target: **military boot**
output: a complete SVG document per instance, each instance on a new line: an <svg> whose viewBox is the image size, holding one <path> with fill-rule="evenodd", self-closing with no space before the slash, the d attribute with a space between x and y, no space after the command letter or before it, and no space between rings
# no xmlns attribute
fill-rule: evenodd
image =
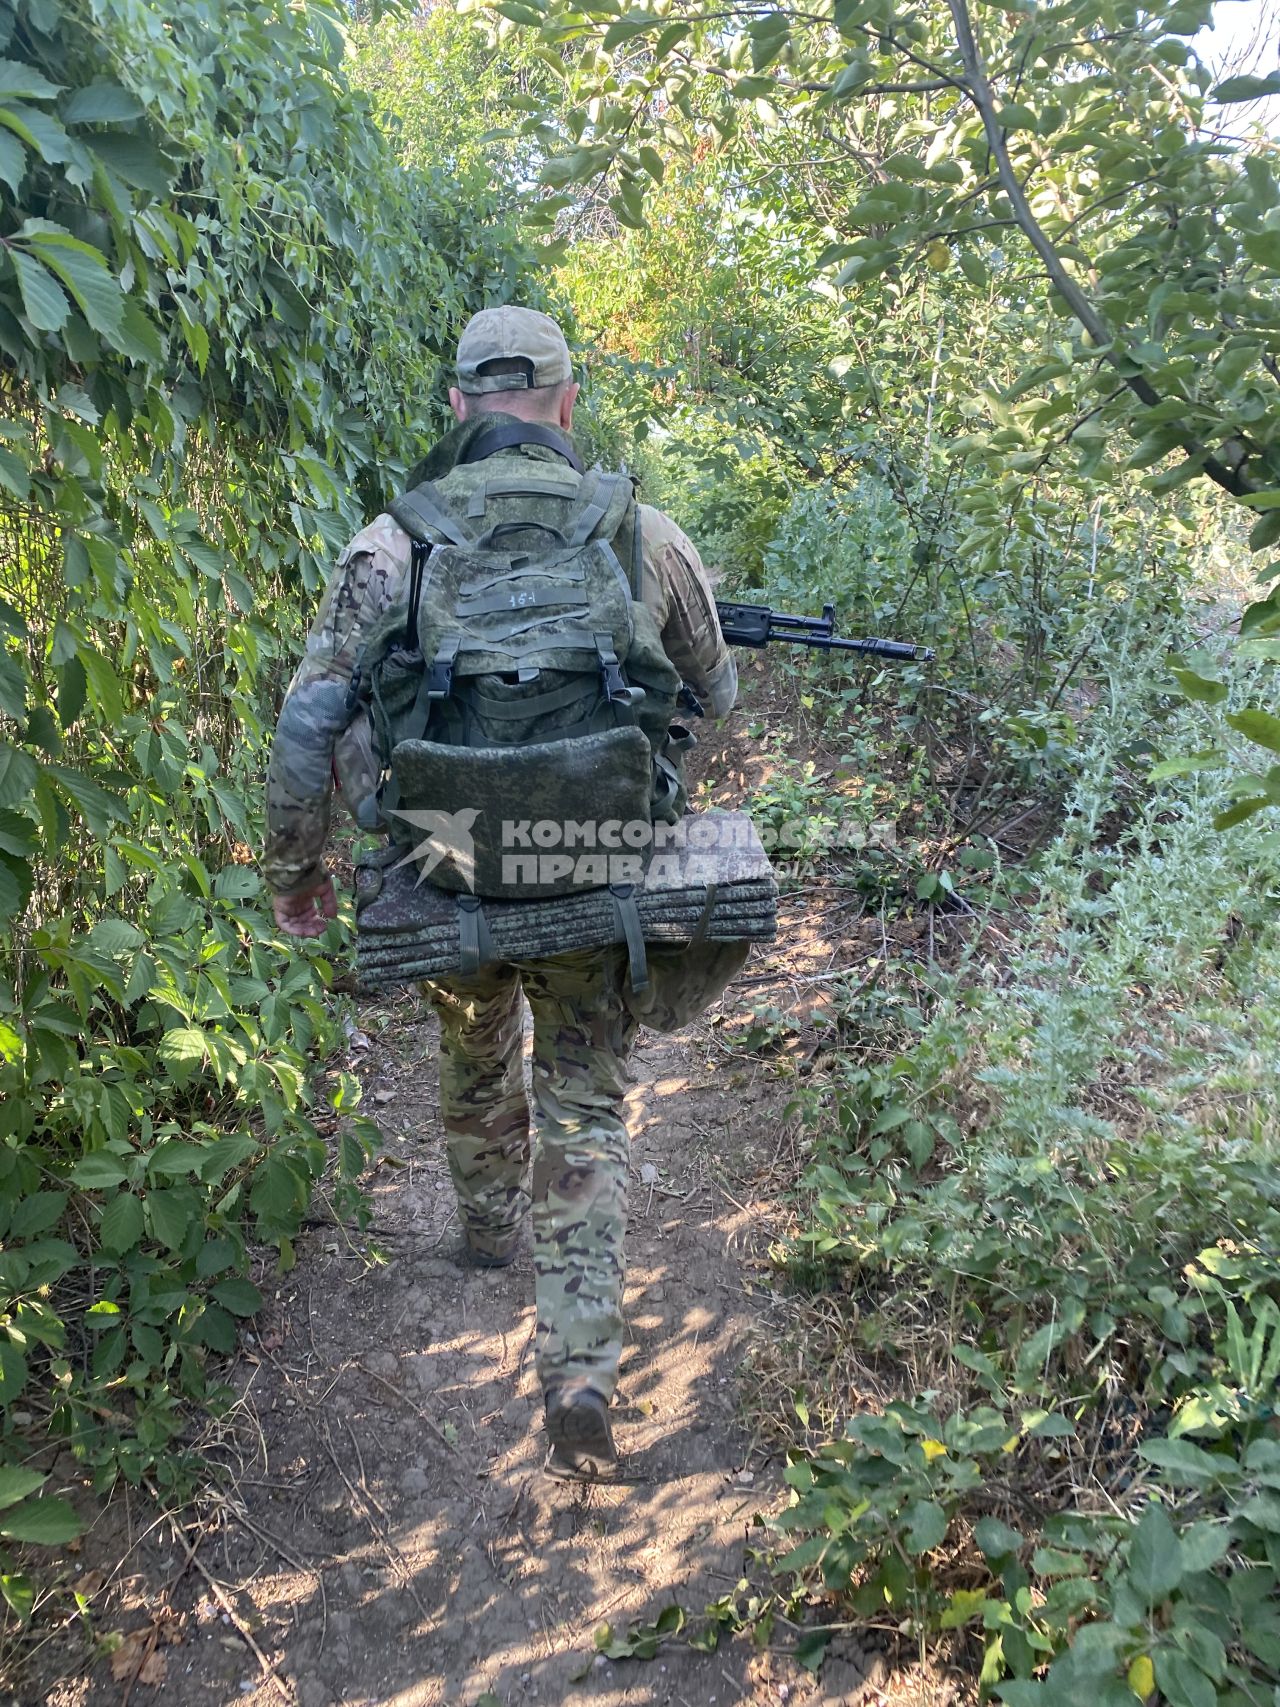
<svg viewBox="0 0 1280 1707"><path fill-rule="evenodd" d="M545 1467L548 1474L558 1479L580 1481L604 1481L612 1479L616 1473L618 1460L608 1416L608 1400L589 1388L568 1385L549 1389L546 1398L546 1425L550 1449Z"/></svg>

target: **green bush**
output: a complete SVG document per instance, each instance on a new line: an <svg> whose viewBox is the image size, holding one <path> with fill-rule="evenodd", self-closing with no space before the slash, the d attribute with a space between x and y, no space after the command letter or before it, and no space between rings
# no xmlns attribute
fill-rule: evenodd
<svg viewBox="0 0 1280 1707"><path fill-rule="evenodd" d="M1120 776L1155 683L1134 669L1090 718L1063 827L1036 871L1040 891L1021 949L1003 965L971 957L951 976L934 973L912 1001L886 993L846 996L835 1012L831 1082L801 1099L819 1142L789 1259L798 1278L848 1297L851 1354L887 1367L907 1345L953 1399L950 1412L927 1393L847 1421L839 1385L824 1377L822 1421L834 1438L795 1459L788 1476L798 1498L780 1526L794 1544L780 1569L810 1572L865 1612L888 1603L921 1629L972 1629L982 1642L984 1683L1016 1707L1161 1693L1178 1707L1256 1702L1280 1680L1280 1511L1274 1401L1280 1369L1280 1206L1275 1135L1280 1126L1276 1012L1280 986L1280 840L1255 822L1226 838L1213 828L1229 787L1212 774L1183 777L1118 816ZM1183 707L1164 730L1175 750L1195 741L1199 714ZM1027 1512L1017 1535L990 1513ZM1242 668L1230 691L1239 699L1251 686ZM854 1036L872 1040L855 1054L839 1048ZM1129 1433L1107 1444L1117 1415Z"/></svg>
<svg viewBox="0 0 1280 1707"><path fill-rule="evenodd" d="M345 1124L333 1158L313 1119L312 1066L334 1040L324 993L339 932L302 951L272 930L254 867L265 737L330 553L386 495L443 418L439 362L468 312L515 287L529 255L472 184L465 201L443 175L403 170L343 74L344 14L324 5L155 5L146 0L0 0L0 346L7 371L0 408L0 918L0 1459L29 1454L46 1434L66 1442L98 1480L178 1475L179 1399L208 1392L210 1356L233 1350L236 1323L261 1301L247 1277L253 1239L277 1247L284 1263L316 1182L333 1160L337 1212L350 1213L374 1128L357 1117ZM0 1537L56 1540L69 1517L22 1474L0 1469ZM359 1087L339 1075L328 1098L342 1119L354 1114ZM21 1613L27 1590L12 1574L0 1584Z"/></svg>

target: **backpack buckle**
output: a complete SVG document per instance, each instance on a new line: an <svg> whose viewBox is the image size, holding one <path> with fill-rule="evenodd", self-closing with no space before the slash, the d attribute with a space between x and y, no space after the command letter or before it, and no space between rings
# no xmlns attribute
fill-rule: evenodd
<svg viewBox="0 0 1280 1707"><path fill-rule="evenodd" d="M623 677L619 663L616 659L602 661L602 674L605 696L610 702L630 703L631 693Z"/></svg>
<svg viewBox="0 0 1280 1707"><path fill-rule="evenodd" d="M345 695L344 710L349 718L354 715L359 706L363 664L363 651L353 663Z"/></svg>
<svg viewBox="0 0 1280 1707"><path fill-rule="evenodd" d="M426 676L426 697L432 700L439 700L449 697L452 689L453 667L452 661L441 661L438 657L430 666Z"/></svg>
<svg viewBox="0 0 1280 1707"><path fill-rule="evenodd" d="M425 698L436 701L448 698L452 691L454 665L462 637L455 633L445 637L425 676Z"/></svg>
<svg viewBox="0 0 1280 1707"><path fill-rule="evenodd" d="M630 706L635 696L624 679L618 658L612 644L612 636L597 633L594 637L600 663L604 695L608 702Z"/></svg>

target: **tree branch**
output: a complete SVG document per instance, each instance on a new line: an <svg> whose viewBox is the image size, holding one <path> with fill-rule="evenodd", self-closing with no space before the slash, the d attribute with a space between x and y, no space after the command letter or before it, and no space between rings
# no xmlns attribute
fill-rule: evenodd
<svg viewBox="0 0 1280 1707"><path fill-rule="evenodd" d="M1074 281L1033 212L1012 165L1005 134L1000 125L992 91L974 36L966 0L948 0L960 56L968 82L968 93L980 115L999 179L1014 212L1018 224L1042 261L1051 282L1090 337L1105 350L1105 359L1118 368L1127 364L1116 349L1114 336L1084 291ZM1216 458L1190 434L1179 436L1185 452L1199 462L1203 472L1234 497L1243 497L1255 489L1245 476ZM1121 374L1127 386L1147 407L1157 406L1163 399L1143 375Z"/></svg>

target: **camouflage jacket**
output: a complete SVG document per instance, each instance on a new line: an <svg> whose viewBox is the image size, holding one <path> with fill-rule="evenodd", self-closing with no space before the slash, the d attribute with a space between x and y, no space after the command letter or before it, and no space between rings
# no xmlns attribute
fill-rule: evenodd
<svg viewBox="0 0 1280 1707"><path fill-rule="evenodd" d="M368 828L376 827L376 793L380 774L367 715L359 710L353 719L347 704L348 685L368 634L403 593L410 563L411 539L385 512L360 531L340 555L281 711L271 755L267 786L267 837L261 868L271 889L279 894L305 890L319 881L330 821L335 776L354 818ZM712 593L696 549L680 529L660 511L641 504L643 549L642 599L657 617L664 650L711 715L724 715L737 698L736 666L721 634ZM511 418L493 412L453 433L412 475L410 483L444 474L477 430ZM557 461L554 451L529 445L497 456Z"/></svg>

